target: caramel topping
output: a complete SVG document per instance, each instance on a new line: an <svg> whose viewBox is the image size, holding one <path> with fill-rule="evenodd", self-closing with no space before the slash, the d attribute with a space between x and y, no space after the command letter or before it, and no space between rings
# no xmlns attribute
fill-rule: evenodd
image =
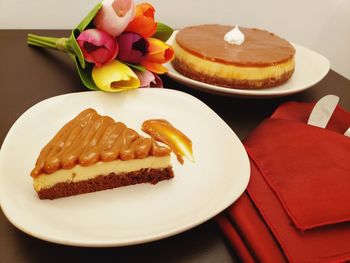
<svg viewBox="0 0 350 263"><path fill-rule="evenodd" d="M169 146L172 151L176 154L178 160L182 165L184 161L182 157L185 156L193 161L192 142L187 136L173 126L168 121L161 119L154 119L145 121L142 125L142 130L148 134L154 139L158 141L162 142ZM160 148L154 148L158 150Z"/></svg>
<svg viewBox="0 0 350 263"><path fill-rule="evenodd" d="M40 153L35 166L31 173L31 177L36 177L43 173L50 174L61 168L65 169L69 169L78 164L84 166L88 166L100 161L112 161L118 159L124 160L137 159L141 159L151 155L156 156L165 156L170 154L170 149L159 145L151 138L145 138L141 136L135 131L126 127L122 122L115 122L112 118L99 115L94 109L86 109L65 125L43 149Z"/></svg>
<svg viewBox="0 0 350 263"><path fill-rule="evenodd" d="M228 64L232 64L240 66L269 66L286 61L294 56L295 50L293 46L286 40L281 38L274 34L267 31L253 28L247 28L241 27L239 28L246 38L242 45L234 45L227 43L224 39L225 34L234 28L232 26L216 25L199 25L185 28L179 31L176 36L176 41L182 48L191 53L204 59Z"/></svg>

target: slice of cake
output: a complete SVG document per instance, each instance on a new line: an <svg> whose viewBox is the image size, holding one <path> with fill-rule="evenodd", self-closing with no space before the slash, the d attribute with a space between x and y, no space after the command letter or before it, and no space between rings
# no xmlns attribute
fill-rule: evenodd
<svg viewBox="0 0 350 263"><path fill-rule="evenodd" d="M175 58L172 63L175 69L182 74L195 80L219 86L231 88L250 89L258 89L272 87L280 85L286 82L292 75L294 71L295 61L294 62L295 48L286 40L281 38L276 35L265 30L250 28L239 27L234 30L233 26L215 25L203 25L187 27L179 31L173 44L175 52ZM236 43L227 40L231 36L234 38L237 30L244 38Z"/></svg>
<svg viewBox="0 0 350 263"><path fill-rule="evenodd" d="M65 125L41 151L31 175L33 179L34 188L40 199L52 199L129 185L141 183L148 183L155 184L160 181L172 178L174 174L172 168L169 148L160 145L152 138L145 138L121 122L115 122L112 118L99 115L94 109L86 109Z"/></svg>

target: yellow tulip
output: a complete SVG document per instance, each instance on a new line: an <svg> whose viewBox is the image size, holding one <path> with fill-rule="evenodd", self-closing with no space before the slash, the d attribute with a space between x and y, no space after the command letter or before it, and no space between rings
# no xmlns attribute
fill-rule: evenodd
<svg viewBox="0 0 350 263"><path fill-rule="evenodd" d="M141 84L137 76L130 67L117 60L114 60L100 67L94 67L92 71L92 77L95 83L98 88L104 91L111 92L117 92L132 89L139 88Z"/></svg>

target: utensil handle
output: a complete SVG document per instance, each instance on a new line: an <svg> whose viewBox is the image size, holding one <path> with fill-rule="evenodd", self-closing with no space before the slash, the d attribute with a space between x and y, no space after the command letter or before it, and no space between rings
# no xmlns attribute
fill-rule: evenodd
<svg viewBox="0 0 350 263"><path fill-rule="evenodd" d="M344 134L345 136L350 137L350 126Z"/></svg>

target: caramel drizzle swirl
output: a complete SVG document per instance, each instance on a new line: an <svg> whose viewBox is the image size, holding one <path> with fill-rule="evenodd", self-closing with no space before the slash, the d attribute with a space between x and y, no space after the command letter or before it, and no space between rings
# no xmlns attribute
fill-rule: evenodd
<svg viewBox="0 0 350 263"><path fill-rule="evenodd" d="M47 145L42 150L31 173L31 177L36 177L43 173L50 174L62 168L69 169L78 164L82 166L88 166L100 161L106 162L119 159L121 160L142 159L148 156L166 156L170 154L170 149L160 145L153 138L145 138L141 136L135 131L126 127L126 125L120 122L116 122L111 118L107 116L102 116L92 109L86 109L79 114L72 120L62 127L61 129Z"/></svg>

